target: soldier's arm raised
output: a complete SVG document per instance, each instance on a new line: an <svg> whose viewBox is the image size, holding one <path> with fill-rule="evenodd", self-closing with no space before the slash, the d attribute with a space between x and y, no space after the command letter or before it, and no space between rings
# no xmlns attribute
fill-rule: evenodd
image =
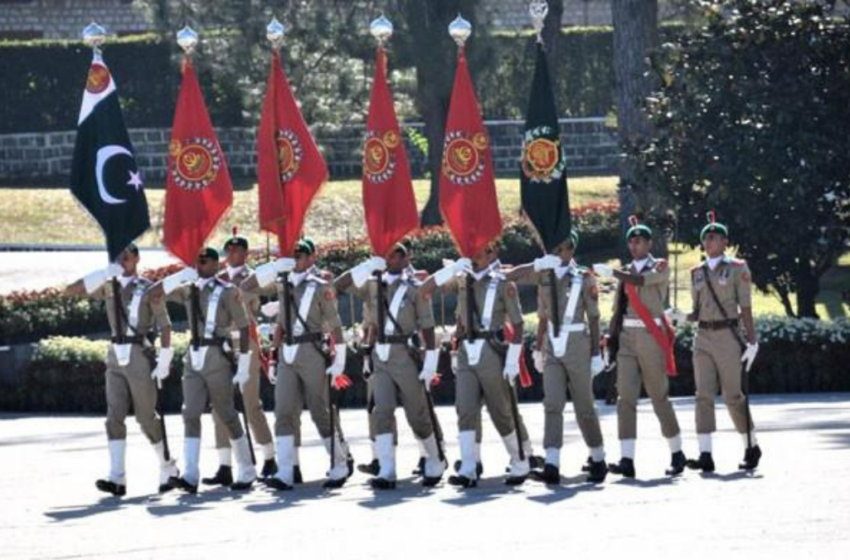
<svg viewBox="0 0 850 560"><path fill-rule="evenodd" d="M65 295L73 296L94 295L102 288L109 278L120 276L124 269L118 264L112 263L104 269L100 269L92 272L67 286L64 291Z"/></svg>

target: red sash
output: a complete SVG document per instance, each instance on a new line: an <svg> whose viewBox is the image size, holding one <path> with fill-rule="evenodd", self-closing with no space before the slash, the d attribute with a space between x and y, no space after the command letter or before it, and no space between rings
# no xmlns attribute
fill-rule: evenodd
<svg viewBox="0 0 850 560"><path fill-rule="evenodd" d="M625 288L628 296L629 304L633 307L646 328L663 352L665 357L666 372L668 376L673 377L677 376L677 371L673 349L673 343L675 339L675 332L667 320L666 316L662 315L661 320L664 331L657 325L650 312L640 299L634 284L626 283Z"/></svg>

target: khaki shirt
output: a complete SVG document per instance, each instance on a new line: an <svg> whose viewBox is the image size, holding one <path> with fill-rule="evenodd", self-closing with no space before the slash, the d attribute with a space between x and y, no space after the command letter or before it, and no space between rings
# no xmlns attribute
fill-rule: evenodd
<svg viewBox="0 0 850 560"><path fill-rule="evenodd" d="M338 304L334 287L331 283L318 276L318 270L314 269L298 286L290 286L290 293L293 299L290 303L292 327L300 323L297 315L299 311L302 299L309 285L314 287L314 292L307 315L303 318L306 323L305 333L330 332L342 326L338 310ZM277 318L277 322L285 328L285 309L284 284L280 281L276 282L280 304Z"/></svg>
<svg viewBox="0 0 850 560"><path fill-rule="evenodd" d="M156 300L150 296L149 292L152 282L144 278L136 277L127 286L120 289L120 294L123 308L122 323L124 332L118 333L116 329L116 312L112 280L107 282L91 294L91 298L105 301L112 336L126 335L130 312L129 307L136 289L144 291L138 313L138 322L136 328L137 334L143 336L152 331L155 325L161 329L171 325L165 302L161 297Z"/></svg>
<svg viewBox="0 0 850 560"><path fill-rule="evenodd" d="M421 288L421 283L406 273L385 288L384 295L387 309L391 307L394 296L403 283L407 288L398 310L398 314L395 318L401 329L400 333L397 326L394 335L406 335L422 330L436 327L430 297L425 295ZM364 324L377 328L378 314L378 280L371 277L361 288L351 287L350 292L364 301ZM388 309L385 315L385 321L394 325L389 317Z"/></svg>
<svg viewBox="0 0 850 560"><path fill-rule="evenodd" d="M670 275L670 271L667 261L663 259L656 259L650 255L640 274L644 279L644 286L636 286L638 297L654 318L660 318L663 314L665 307L665 301L668 291ZM625 318L640 318L632 305L628 304L625 314ZM615 317L618 311L619 298L615 297L613 310ZM638 273L633 263L628 270L632 273ZM619 293L621 281L618 281L617 293Z"/></svg>
<svg viewBox="0 0 850 560"><path fill-rule="evenodd" d="M214 336L229 338L232 330L240 330L249 326L249 317L242 300L240 290L234 285L216 278L199 290L200 309L198 319L198 335L203 337L205 327L208 302L216 287L221 285L223 289L216 311ZM191 303L191 285L185 285L179 287L167 296L168 301L185 304L190 326L190 332L193 319L193 307Z"/></svg>
<svg viewBox="0 0 850 560"><path fill-rule="evenodd" d="M739 315L739 307L751 307L752 303L751 299L752 285L750 272L746 261L725 256L714 270L709 270L707 266L698 266L691 269L691 293L694 306L699 321L720 321L725 320L723 314L715 302L707 283L709 279L719 300L729 319L737 319Z"/></svg>
<svg viewBox="0 0 850 560"><path fill-rule="evenodd" d="M498 280L497 290L489 330L497 331L502 329L507 319L514 324L522 323L523 319L516 283L508 280L500 270L494 270L473 283L473 291L478 312L476 316L477 325L474 325L474 331L482 330L481 321L483 317L485 300L490 281L494 278ZM466 329L467 283L467 275L456 276L444 285L443 290L458 293L458 303L456 311L457 324Z"/></svg>
<svg viewBox="0 0 850 560"><path fill-rule="evenodd" d="M558 299L557 317L562 321L569 302L569 297L571 292L573 275L578 274L582 276L582 285L574 316L568 320L575 323L587 322L600 317L598 301L599 297L599 292L596 280L591 271L583 267L579 267L556 280ZM537 286L538 315L539 319L549 319L551 314L551 276L550 271L532 272L531 278Z"/></svg>

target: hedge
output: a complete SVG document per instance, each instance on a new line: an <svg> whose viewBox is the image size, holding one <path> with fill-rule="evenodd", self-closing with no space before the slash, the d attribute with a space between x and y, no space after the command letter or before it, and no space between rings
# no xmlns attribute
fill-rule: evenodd
<svg viewBox="0 0 850 560"><path fill-rule="evenodd" d="M85 77L90 59L88 47L79 42L37 40L0 42L0 67L4 80L0 93L0 133L70 130L75 127ZM128 127L166 127L171 125L179 80L177 47L170 35L166 40L152 34L117 39L107 45L106 60L118 83ZM559 70L553 76L557 107L564 116L602 116L614 113L613 35L610 27L564 28L557 43L555 56ZM484 116L493 119L521 118L525 113L534 64L534 39L530 35L494 36L497 56L492 57L493 63L473 70ZM243 96L237 80L216 80L204 55L197 58L200 82L214 123L218 126L239 126L260 115L244 115ZM682 27L665 25L661 31L663 40L671 40ZM405 68L403 83L415 83L415 70ZM356 92L333 92L329 95L361 95L365 103L368 90ZM206 33L205 41L227 41L226 37ZM305 90L299 95L308 96L330 94ZM326 104L334 106L334 99L327 99ZM416 120L416 115L401 115ZM396 95L404 95L403 88Z"/></svg>
<svg viewBox="0 0 850 560"><path fill-rule="evenodd" d="M761 349L750 376L750 385L752 393L780 393L850 391L850 372L846 366L850 361L850 321L842 319L831 322L780 317L763 317L756 320ZM24 373L23 381L13 386L0 387L0 408L7 411L101 413L105 410L103 373L106 342L67 337L53 337L40 342L33 361ZM671 380L671 394L678 396L694 395L694 384L690 350L694 330L689 326L678 330L676 353L679 375ZM181 400L180 378L187 339L185 333L175 335L175 357L172 375L166 380L163 403L166 411L179 412ZM341 407L359 407L365 405L365 385L362 381L360 357L349 352L347 372L356 383L340 395ZM524 401L538 401L542 399L542 381L531 363L529 347L536 325L528 324L526 335L526 358L534 378L534 386L520 391L520 399ZM454 382L448 370L447 359L442 359L441 366L444 381L434 391L435 401L444 404L454 403ZM265 379L262 383L262 395L268 411L272 409L273 388ZM600 375L595 381L596 397L604 397L606 379Z"/></svg>
<svg viewBox="0 0 850 560"><path fill-rule="evenodd" d="M60 335L76 335L108 331L103 302L81 298L64 296L59 289L52 288L39 291L17 292L0 296L0 345L35 342L47 336ZM584 255L614 248L619 241L618 226L619 207L616 202L592 203L572 210L574 221L582 233L581 250ZM442 228L426 228L410 236L414 265L431 273L441 267L443 258L457 258L457 253L448 231ZM319 265L337 275L367 258L369 249L366 239L357 239L350 242L340 241L321 246ZM527 262L541 254L533 238L530 229L523 221L507 221L502 241L504 245L503 262L511 264ZM151 279L159 279L178 269L178 264L144 272ZM177 322L185 320L186 316L184 306L168 304L171 320ZM249 262L254 265L266 259L264 251L252 251Z"/></svg>

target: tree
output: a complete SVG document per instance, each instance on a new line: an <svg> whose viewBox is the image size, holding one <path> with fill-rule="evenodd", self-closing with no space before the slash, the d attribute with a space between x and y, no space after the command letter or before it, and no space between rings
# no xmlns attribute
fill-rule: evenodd
<svg viewBox="0 0 850 560"><path fill-rule="evenodd" d="M663 198L653 184L640 183L636 170L637 163L636 156L651 138L651 124L644 110L646 100L654 86L649 70L649 56L658 45L658 0L611 0L614 34L614 65L616 84L616 104L618 136L626 156L621 163L619 172L620 178L618 193L621 205L622 225L624 231L627 226L626 217L636 212L646 217L664 215ZM656 244L656 252L666 256L666 244L662 236Z"/></svg>
<svg viewBox="0 0 850 560"><path fill-rule="evenodd" d="M698 3L704 10L706 26L681 36L677 44L664 45L652 64L661 84L649 107L656 138L641 155L642 182L658 185L673 194L679 209L680 226L695 246L707 210L715 209L719 220L727 224L739 255L748 260L757 287L777 293L788 315L816 317L815 304L821 278L850 244L850 148L850 20L836 15L833 1L800 3L789 0L706 0ZM796 293L796 312L790 298Z"/></svg>

